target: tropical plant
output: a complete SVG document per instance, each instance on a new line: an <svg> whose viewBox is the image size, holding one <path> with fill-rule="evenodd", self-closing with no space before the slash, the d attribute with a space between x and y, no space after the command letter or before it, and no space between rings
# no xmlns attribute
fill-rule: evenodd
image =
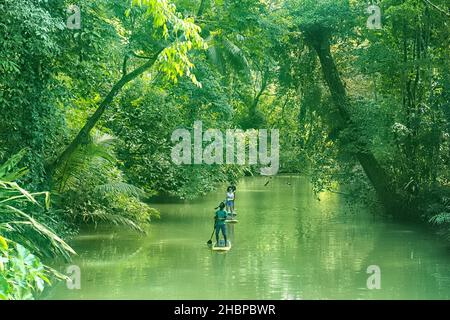
<svg viewBox="0 0 450 320"><path fill-rule="evenodd" d="M62 255L66 258L75 253L72 248L68 245L48 227L41 222L49 218L44 212L50 208L50 194L47 192L29 192L19 186L16 180L25 175L28 171L24 168L16 169L17 164L21 161L25 153L24 150L19 153L8 160L5 164L0 167L0 232L7 238L12 241L20 243L25 247L35 253L41 256L47 256ZM35 198L38 197L44 198L43 204Z"/></svg>
<svg viewBox="0 0 450 320"><path fill-rule="evenodd" d="M51 285L50 276L54 276L58 279L65 279L65 276L59 273L55 270L43 264L39 258L33 254L27 249L18 243L7 240L0 235L0 300L15 300L34 299L36 295L42 292L46 285Z"/></svg>
<svg viewBox="0 0 450 320"><path fill-rule="evenodd" d="M438 232L442 235L448 240L450 240L450 188L439 187L432 189L427 192L427 197L422 196L423 208L424 213L425 211L425 216L432 225L438 228Z"/></svg>
<svg viewBox="0 0 450 320"><path fill-rule="evenodd" d="M67 259L71 254L75 254L74 250L48 227L38 220L44 220L44 211L50 207L49 192L37 192L31 193L20 187L16 180L28 172L25 168L15 169L23 157L26 151L22 151L0 166L0 299L31 299L37 294L43 291L45 284L51 285L50 276L55 276L59 278L64 278L60 273L43 264L38 256L50 256L61 255ZM44 197L44 206L35 198Z"/></svg>
<svg viewBox="0 0 450 320"><path fill-rule="evenodd" d="M148 196L146 192L139 188L126 182L123 174L117 167L117 161L114 149L115 138L107 134L94 133L87 144L79 146L71 155L63 165L56 170L53 179L58 206L63 209L63 215L70 221L74 223L108 223L126 226L139 231L144 231L143 227L150 222L151 217L156 217L160 214L141 200Z"/></svg>

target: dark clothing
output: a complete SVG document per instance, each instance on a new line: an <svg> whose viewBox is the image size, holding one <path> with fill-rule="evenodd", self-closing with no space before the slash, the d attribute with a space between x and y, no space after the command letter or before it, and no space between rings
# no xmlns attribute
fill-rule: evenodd
<svg viewBox="0 0 450 320"><path fill-rule="evenodd" d="M216 226L219 225L225 225L225 221L227 217L227 212L223 210L218 210L215 214L215 222Z"/></svg>
<svg viewBox="0 0 450 320"><path fill-rule="evenodd" d="M225 243L225 247L227 244L226 226L225 224L221 225L216 225L216 230L215 228L216 236L216 240L217 246L219 243L219 233L221 230Z"/></svg>
<svg viewBox="0 0 450 320"><path fill-rule="evenodd" d="M218 210L215 214L215 224L216 242L218 246L219 244L219 232L221 231L225 241L225 247L227 243L226 224L225 222L227 217L227 212L223 210Z"/></svg>

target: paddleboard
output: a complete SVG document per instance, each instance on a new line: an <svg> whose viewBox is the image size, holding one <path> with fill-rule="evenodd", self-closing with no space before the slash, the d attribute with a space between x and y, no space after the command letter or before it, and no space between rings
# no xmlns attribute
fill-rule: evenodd
<svg viewBox="0 0 450 320"><path fill-rule="evenodd" d="M215 251L223 252L228 251L231 249L231 242L229 241L227 241L227 246L223 246L224 241L222 240L218 242L220 242L220 246L217 245L217 243L214 243L213 247L212 245L212 250Z"/></svg>

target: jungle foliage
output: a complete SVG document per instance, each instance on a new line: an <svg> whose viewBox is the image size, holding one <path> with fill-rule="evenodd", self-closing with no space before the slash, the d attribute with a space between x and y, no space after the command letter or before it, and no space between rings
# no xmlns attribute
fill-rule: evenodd
<svg viewBox="0 0 450 320"><path fill-rule="evenodd" d="M226 129L279 128L281 172L309 174L316 193L326 190L343 192L350 201L364 201L369 205L382 206L389 216L426 221L450 238L450 57L449 53L450 19L448 0L381 0L376 3L381 9L382 29L367 29L367 2L359 0L209 0L77 1L82 20L80 29L66 28L70 0L1 0L0 7L0 164L5 163L0 172L0 209L8 213L0 218L1 269L0 298L30 297L30 290L20 291L17 286L40 289L47 278L38 258L56 254L66 255L72 251L56 234L70 235L83 223L112 223L145 232L145 225L159 213L151 207L151 195L169 195L183 199L201 196L221 182L235 182L242 176L258 173L254 166L174 166L170 157L172 131L178 128L192 129L194 121L202 120L204 127ZM28 269L16 282L13 270L18 263L25 263ZM36 198L45 198L43 207Z"/></svg>

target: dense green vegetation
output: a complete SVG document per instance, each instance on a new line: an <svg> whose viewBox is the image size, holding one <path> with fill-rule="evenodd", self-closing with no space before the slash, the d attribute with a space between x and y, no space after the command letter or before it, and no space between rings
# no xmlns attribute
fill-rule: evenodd
<svg viewBox="0 0 450 320"><path fill-rule="evenodd" d="M68 0L2 0L0 5L0 151L0 182L0 299L28 298L42 289L52 271L40 263L40 258L61 254L68 258L72 250L56 234L63 237L75 233L82 223L115 223L143 232L147 223L159 215L148 200L151 195L164 194L184 199L197 197L213 189L219 181L236 181L243 175L257 174L256 166L208 165L175 166L171 160L171 133L178 128L192 129L194 121L201 120L205 128L280 128L280 172L296 172L309 175L316 191L329 190L345 193L350 201L364 201L369 205L381 205L390 216L427 221L450 237L450 100L449 9L446 0L381 0L383 29L367 29L367 2L356 0L210 0L76 1L81 10L81 29L66 28Z"/></svg>
<svg viewBox="0 0 450 320"><path fill-rule="evenodd" d="M50 211L50 201L48 192L40 192L30 193L23 189L14 181L27 174L28 170L16 168L25 153L21 151L0 167L0 265L0 299L30 299L35 294L43 291L45 283L50 284L49 274L63 279L64 276L43 264L38 256L50 256L61 255L68 259L70 255L76 253L68 245L47 226L42 221L53 221ZM44 197L43 204L36 197Z"/></svg>

